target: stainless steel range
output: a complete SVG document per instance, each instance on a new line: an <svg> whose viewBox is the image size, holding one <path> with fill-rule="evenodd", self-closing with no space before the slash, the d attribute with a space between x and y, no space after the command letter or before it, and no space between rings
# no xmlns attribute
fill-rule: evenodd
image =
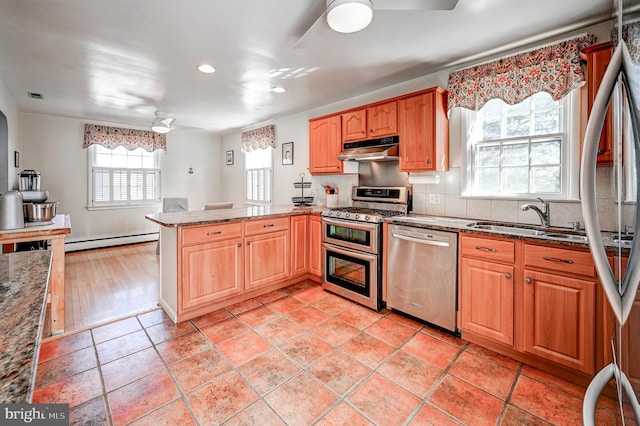
<svg viewBox="0 0 640 426"><path fill-rule="evenodd" d="M322 236L323 269L322 278L324 288L375 310L380 310L382 302L381 298L382 270L381 251L383 234L381 229L383 218L407 214L410 206L410 190L405 187L377 187L362 186L352 188L353 207L347 207L324 210L322 222L323 229Z"/></svg>

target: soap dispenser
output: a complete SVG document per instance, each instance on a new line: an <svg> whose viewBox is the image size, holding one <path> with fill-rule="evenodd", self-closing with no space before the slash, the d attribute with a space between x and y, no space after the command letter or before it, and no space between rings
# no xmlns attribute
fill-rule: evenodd
<svg viewBox="0 0 640 426"><path fill-rule="evenodd" d="M0 196L0 229L3 230L19 229L25 227L24 218L22 194L18 191L8 191L1 195Z"/></svg>

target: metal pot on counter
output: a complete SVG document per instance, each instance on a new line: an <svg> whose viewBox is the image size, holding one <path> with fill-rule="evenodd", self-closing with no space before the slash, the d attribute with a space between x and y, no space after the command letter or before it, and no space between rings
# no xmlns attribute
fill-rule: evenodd
<svg viewBox="0 0 640 426"><path fill-rule="evenodd" d="M34 170L23 170L18 174L19 178L19 191L40 191L40 173Z"/></svg>
<svg viewBox="0 0 640 426"><path fill-rule="evenodd" d="M24 220L28 222L48 222L53 220L56 215L57 207L58 202L45 202L41 203L23 203L23 210Z"/></svg>

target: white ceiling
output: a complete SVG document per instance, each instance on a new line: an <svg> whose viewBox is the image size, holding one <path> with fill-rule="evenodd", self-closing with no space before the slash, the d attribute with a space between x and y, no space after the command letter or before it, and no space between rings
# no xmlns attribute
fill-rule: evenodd
<svg viewBox="0 0 640 426"><path fill-rule="evenodd" d="M310 109L432 73L448 65L483 56L483 52L496 51L504 46L533 41L602 21L612 14L612 0L460 0L453 11L376 11L371 25L360 33L340 34L330 31L325 23L304 37L302 46L293 47L324 8L324 0L0 0L0 78L22 111L128 124L148 129L157 108L175 117L177 125L198 127L217 132L226 132L266 120ZM201 63L211 63L219 71L209 75L200 73L194 68ZM270 93L270 89L279 84L289 89L285 94ZM44 100L29 99L27 92L42 93Z"/></svg>

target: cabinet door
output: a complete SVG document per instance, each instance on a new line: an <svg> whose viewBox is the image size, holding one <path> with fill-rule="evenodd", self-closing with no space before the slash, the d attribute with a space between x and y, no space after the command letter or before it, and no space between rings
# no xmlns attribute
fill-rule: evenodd
<svg viewBox="0 0 640 426"><path fill-rule="evenodd" d="M290 275L290 256L289 235L289 231L280 231L267 234L258 235L246 238L245 247L245 290L251 290L258 287L270 284L277 281L287 279Z"/></svg>
<svg viewBox="0 0 640 426"><path fill-rule="evenodd" d="M594 374L595 354L595 281L568 277L541 272L525 270L523 328L525 351L589 374Z"/></svg>
<svg viewBox="0 0 640 426"><path fill-rule="evenodd" d="M309 215L304 215L300 216L291 216L291 230L292 252L291 260L292 264L291 268L292 276L301 275L307 273L308 267L308 261L309 257L308 253L309 249L308 241L309 231Z"/></svg>
<svg viewBox="0 0 640 426"><path fill-rule="evenodd" d="M513 321L514 305L513 280L514 266L505 265L462 257L461 262L460 282L461 318L461 328L479 335L513 347Z"/></svg>
<svg viewBox="0 0 640 426"><path fill-rule="evenodd" d="M591 112L592 105L604 74L609 63L613 52L613 42L605 42L585 49L587 56L588 92L588 112ZM611 107L610 105L604 122L598 148L597 164L601 166L609 166L613 164Z"/></svg>
<svg viewBox="0 0 640 426"><path fill-rule="evenodd" d="M398 101L398 130L400 138L400 149L399 170L404 171L419 171L448 170L448 122L444 108L444 92L440 90L435 90L430 92Z"/></svg>
<svg viewBox="0 0 640 426"><path fill-rule="evenodd" d="M367 129L367 138L376 138L398 134L397 119L397 103L395 101L367 108L367 121L366 125Z"/></svg>
<svg viewBox="0 0 640 426"><path fill-rule="evenodd" d="M240 293L243 289L243 256L241 239L233 239L219 242L187 246L182 249L182 309L187 309Z"/></svg>
<svg viewBox="0 0 640 426"><path fill-rule="evenodd" d="M316 215L311 215L309 222L309 238L308 242L309 246L309 272L319 277L322 275L322 228L321 217Z"/></svg>
<svg viewBox="0 0 640 426"><path fill-rule="evenodd" d="M366 109L363 109L342 114L342 138L343 142L364 140L367 139L367 120Z"/></svg>
<svg viewBox="0 0 640 426"><path fill-rule="evenodd" d="M341 125L341 117L338 115L322 119L310 121L309 126L309 170L311 174L340 174L343 170L343 163L336 158L342 150Z"/></svg>

